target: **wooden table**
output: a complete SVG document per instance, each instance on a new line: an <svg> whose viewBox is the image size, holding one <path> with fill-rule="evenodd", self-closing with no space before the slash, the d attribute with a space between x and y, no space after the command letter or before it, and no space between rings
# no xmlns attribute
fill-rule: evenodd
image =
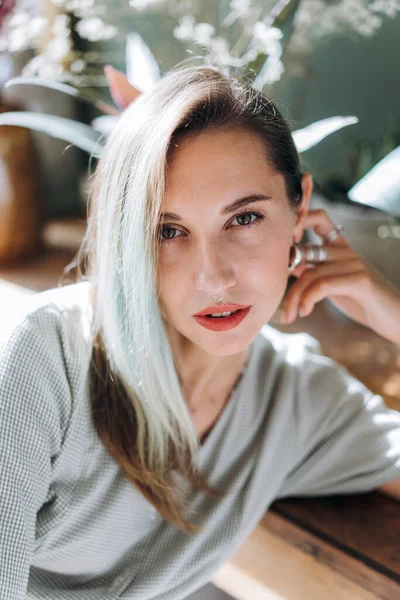
<svg viewBox="0 0 400 600"><path fill-rule="evenodd" d="M400 596L400 507L399 503L377 492L366 494L323 498L289 499L275 502L252 533L234 556L218 570L212 579L212 583L238 600L374 600L378 598L388 600L398 600Z"/></svg>
<svg viewBox="0 0 400 600"><path fill-rule="evenodd" d="M375 599L400 600L400 503L377 492L366 494L317 498L288 499L275 502L254 531L238 551L213 577L212 583L239 600L371 600ZM388 342L369 330L341 316L330 308L329 302L321 302L315 308L312 314L289 325L280 325L276 314L269 324L284 332L306 331L319 340L324 353L341 363L355 376L376 393L380 394L391 408L400 409L400 345ZM0 270L0 277L9 281L0 281L0 297L4 308L6 297L10 301L17 288L10 286L10 282L38 291L57 285L64 266L72 259L73 253L52 251L14 269Z"/></svg>

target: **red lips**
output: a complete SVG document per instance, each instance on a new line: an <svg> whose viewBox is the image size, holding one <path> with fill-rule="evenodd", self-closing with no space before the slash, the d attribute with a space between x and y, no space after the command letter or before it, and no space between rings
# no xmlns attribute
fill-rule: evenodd
<svg viewBox="0 0 400 600"><path fill-rule="evenodd" d="M206 308L198 313L197 313L192 316L202 316L207 314L227 312L232 312L240 309L244 309L249 307L249 305L229 304L224 304L220 305L215 305L206 307Z"/></svg>

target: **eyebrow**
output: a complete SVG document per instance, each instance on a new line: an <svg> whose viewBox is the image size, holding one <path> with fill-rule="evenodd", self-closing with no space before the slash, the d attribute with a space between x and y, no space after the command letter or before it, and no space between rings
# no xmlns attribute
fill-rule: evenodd
<svg viewBox="0 0 400 600"><path fill-rule="evenodd" d="M260 194L256 195L252 195L243 197L224 207L221 212L221 215L229 214L251 203L260 201L271 200L273 196L268 196ZM169 212L162 212L159 218L166 219L171 219L177 221L181 221L182 219L179 215Z"/></svg>

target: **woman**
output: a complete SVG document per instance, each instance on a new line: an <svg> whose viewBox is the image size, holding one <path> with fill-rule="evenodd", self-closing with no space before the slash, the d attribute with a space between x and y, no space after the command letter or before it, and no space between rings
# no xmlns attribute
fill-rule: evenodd
<svg viewBox="0 0 400 600"><path fill-rule="evenodd" d="M228 78L207 67L172 70L149 92L138 97L122 114L107 144L96 177L87 237L79 255L86 272L78 283L39 293L2 347L0 385L2 416L0 464L2 492L0 597L4 600L26 597L52 600L138 598L145 600L183 599L201 587L244 541L273 501L281 497L369 491L400 478L400 416L338 364L322 355L316 341L305 334L283 334L266 325L283 299L290 273L298 276L285 301L289 322L302 305L306 314L326 295L344 312L393 342L400 341L400 293L363 262L323 211L308 212L313 180L303 172L288 126L275 105L244 82ZM325 242L323 252L304 259L300 242L306 227L313 227Z"/></svg>

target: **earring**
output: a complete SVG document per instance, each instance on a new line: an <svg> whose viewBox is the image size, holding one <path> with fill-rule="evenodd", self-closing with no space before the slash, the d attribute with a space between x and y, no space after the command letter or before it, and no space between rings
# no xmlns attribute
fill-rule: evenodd
<svg viewBox="0 0 400 600"><path fill-rule="evenodd" d="M295 242L294 241L293 245L290 250L290 257L292 254L292 250L294 246L295 251L295 255L293 260L289 265L289 272L293 272L298 265L300 264L303 259L303 256L301 248L299 243Z"/></svg>

